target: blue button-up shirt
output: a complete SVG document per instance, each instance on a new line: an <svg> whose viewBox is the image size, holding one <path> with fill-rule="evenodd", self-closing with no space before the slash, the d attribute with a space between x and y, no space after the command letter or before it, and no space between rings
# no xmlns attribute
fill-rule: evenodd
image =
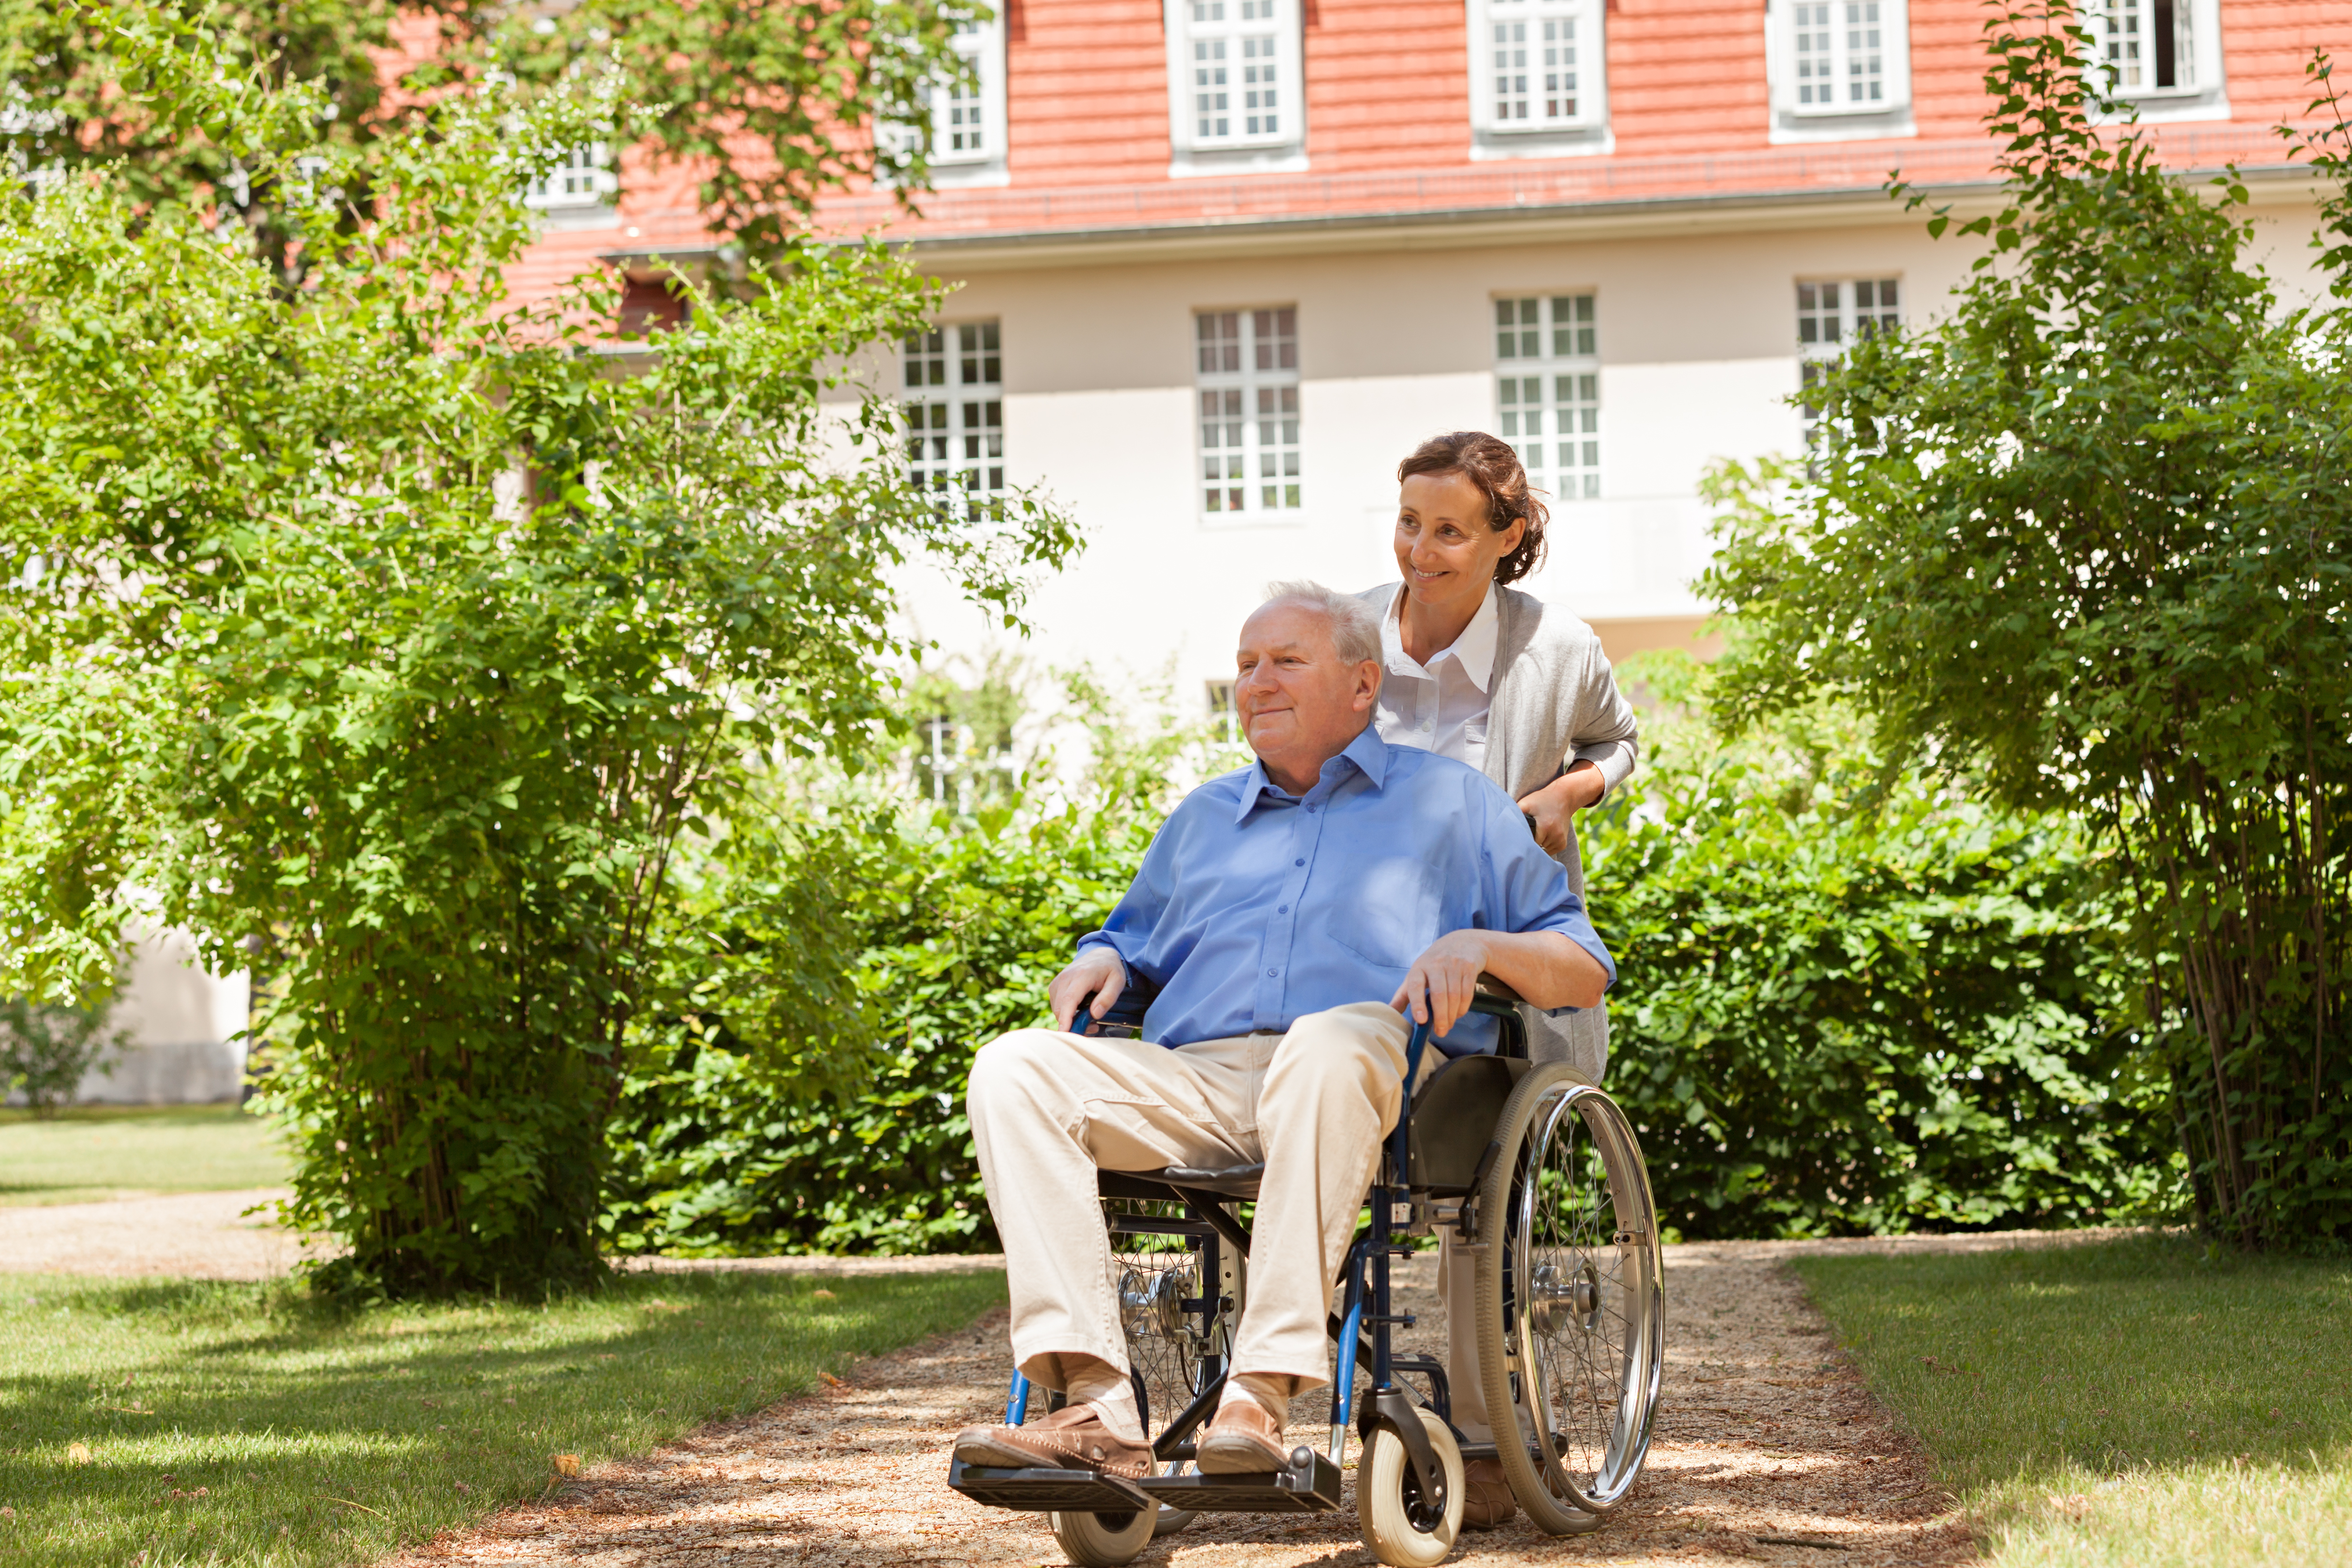
<svg viewBox="0 0 2352 1568"><path fill-rule="evenodd" d="M1101 929L1079 943L1110 946L1129 970L1161 988L1144 1019L1144 1037L1170 1046L1287 1028L1299 1017L1348 1003L1391 1000L1414 959L1438 938L1457 930L1559 931L1594 956L1614 982L1614 967L1560 865L1538 846L1516 802L1474 768L1423 750L1388 744L1370 726L1321 769L1318 783L1301 798L1279 790L1258 764L1200 786L1179 805L1154 840L1135 881ZM1493 1050L1495 1020L1473 1014L1437 1043L1451 1055Z"/></svg>

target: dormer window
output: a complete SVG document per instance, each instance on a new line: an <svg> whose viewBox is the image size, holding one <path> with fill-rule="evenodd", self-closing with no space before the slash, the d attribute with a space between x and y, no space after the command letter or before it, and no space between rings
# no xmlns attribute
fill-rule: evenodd
<svg viewBox="0 0 2352 1568"><path fill-rule="evenodd" d="M1165 0L1169 25L1173 174L1304 167L1304 92L1300 68L1301 34L1297 0Z"/></svg>
<svg viewBox="0 0 2352 1568"><path fill-rule="evenodd" d="M1767 16L1773 141L1867 139L1916 134L1911 116L1907 11L1905 0L1769 0Z"/></svg>
<svg viewBox="0 0 2352 1568"><path fill-rule="evenodd" d="M1470 5L1474 157L1549 156L1608 150L1602 9L1597 0L1473 0Z"/></svg>
<svg viewBox="0 0 2352 1568"><path fill-rule="evenodd" d="M2110 95L2129 104L2140 118L2151 120L2228 119L2218 0L2092 0L2081 12L2090 40L2088 71Z"/></svg>
<svg viewBox="0 0 2352 1568"><path fill-rule="evenodd" d="M525 186L525 204L533 208L552 213L598 209L609 205L618 188L607 144L600 141L567 149L555 164Z"/></svg>
<svg viewBox="0 0 2352 1568"><path fill-rule="evenodd" d="M936 185L994 184L1003 180L1006 131L1004 40L1002 21L993 16L985 21L967 20L959 24L951 47L970 74L968 78L940 82L931 90L929 162Z"/></svg>

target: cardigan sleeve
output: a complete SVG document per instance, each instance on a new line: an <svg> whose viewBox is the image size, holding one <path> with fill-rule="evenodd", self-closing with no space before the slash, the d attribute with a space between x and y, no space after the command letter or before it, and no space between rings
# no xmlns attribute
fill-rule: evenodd
<svg viewBox="0 0 2352 1568"><path fill-rule="evenodd" d="M1638 725L1634 711L1615 685L1612 668L1595 638L1589 650L1583 677L1579 684L1577 711L1563 768L1579 761L1591 761L1601 774L1603 800L1634 768L1638 760Z"/></svg>

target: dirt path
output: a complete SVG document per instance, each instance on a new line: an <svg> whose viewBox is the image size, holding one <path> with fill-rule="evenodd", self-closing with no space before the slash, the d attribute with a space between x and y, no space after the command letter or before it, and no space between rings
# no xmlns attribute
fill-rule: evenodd
<svg viewBox="0 0 2352 1568"><path fill-rule="evenodd" d="M246 1216L246 1210L291 1196L285 1188L167 1195L80 1204L0 1208L0 1268L10 1271L256 1281L284 1276L303 1256L299 1239L260 1215Z"/></svg>
<svg viewBox="0 0 2352 1568"><path fill-rule="evenodd" d="M1726 1242L1670 1248L1666 1387L1644 1481L1608 1525L1592 1535L1555 1541L1517 1521L1496 1532L1467 1534L1453 1563L1804 1563L1831 1568L1964 1563L1971 1545L1923 1453L1868 1396L1779 1262L1805 1245ZM959 1427L1002 1411L1008 1357L1001 1312L970 1329L865 1364L843 1387L704 1431L646 1459L600 1467L536 1506L514 1510L404 1556L394 1568L486 1564L658 1568L733 1562L846 1568L851 1565L1060 1563L1043 1518L983 1509L945 1490L948 1440ZM1153 1545L1139 1562L1184 1568L1278 1568L1368 1563L1350 1510L1325 1516L1220 1516ZM1403 1303L1423 1317L1412 1341L1435 1343L1443 1313L1425 1260L1404 1270ZM1294 1410L1297 1440L1322 1440L1323 1400L1310 1396ZM1968 1239L1967 1245L2018 1245L2018 1239Z"/></svg>

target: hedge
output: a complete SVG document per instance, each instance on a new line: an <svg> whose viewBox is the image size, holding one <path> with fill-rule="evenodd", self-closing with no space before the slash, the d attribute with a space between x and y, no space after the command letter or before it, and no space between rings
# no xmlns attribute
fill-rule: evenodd
<svg viewBox="0 0 2352 1568"><path fill-rule="evenodd" d="M2078 1225L2164 1218L2185 1198L2168 1092L2130 1022L2118 906L2104 867L2070 823L1990 815L1913 778L1885 778L1832 718L1726 751L1705 723L1698 673L1655 659L1633 672L1654 707L1644 771L1584 826L1595 919L1620 961L1609 1083L1641 1129L1664 1226L1682 1238L1778 1237ZM772 932L821 926L850 963L874 1043L862 1087L812 1097L807 1049L753 1048L730 1028L723 1007L656 1038L627 1083L614 1134L606 1240L615 1251L894 1253L994 1249L961 1101L970 1052L999 1032L1042 1020L1044 984L1124 889L1164 808L1165 754L1078 804L1044 814L1014 805L966 817L917 806L769 844L724 871L716 904L738 925L823 882L824 912L765 921ZM772 938L736 953L743 969L789 975L795 951Z"/></svg>

